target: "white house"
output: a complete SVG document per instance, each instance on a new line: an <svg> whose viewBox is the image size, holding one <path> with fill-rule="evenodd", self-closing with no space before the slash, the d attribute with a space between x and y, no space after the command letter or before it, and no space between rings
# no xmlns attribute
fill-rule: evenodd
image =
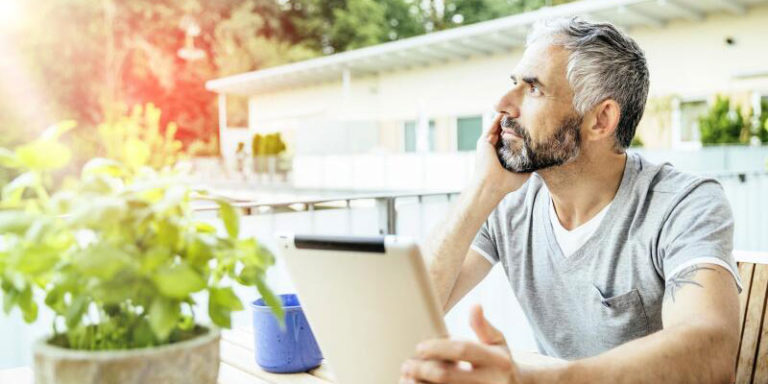
<svg viewBox="0 0 768 384"><path fill-rule="evenodd" d="M768 96L768 48L764 40L768 34L768 0L585 0L305 61L208 81L206 88L219 94L220 111L226 111L227 95L248 96L248 128L232 128L227 125L226 113L219 113L222 154L232 156L237 141L246 141L256 132L282 132L295 157L294 174L297 185L347 187L367 183L372 188L409 187L456 187L472 164L462 151L471 151L484 123L492 116L492 105L510 85L509 74L524 50L525 37L533 22L541 19L576 15L594 20L609 21L627 30L646 52L651 74L650 100L638 134L649 148L694 148L698 146L697 117L716 94L727 94L744 108L759 108L761 98ZM392 172L403 173L403 166L414 173L396 185L387 180ZM455 178L455 182L413 182L430 176L436 179ZM320 176L319 163L334 169L333 176ZM435 174L429 163L451 168ZM369 168L381 175L365 181ZM409 167L416 155L418 164Z"/></svg>

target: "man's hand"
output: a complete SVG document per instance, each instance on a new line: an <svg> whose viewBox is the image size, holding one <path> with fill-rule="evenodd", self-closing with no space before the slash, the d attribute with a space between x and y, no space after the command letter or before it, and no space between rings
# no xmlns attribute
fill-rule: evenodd
<svg viewBox="0 0 768 384"><path fill-rule="evenodd" d="M447 383L500 384L516 384L521 383L520 374L512 359L503 334L489 323L485 318L481 307L477 305L472 310L470 317L470 323L481 343L443 339L434 339L420 343L417 348L416 358L406 361L403 365L401 383L427 383L440 384ZM459 362L466 362L468 367Z"/></svg>
<svg viewBox="0 0 768 384"><path fill-rule="evenodd" d="M476 148L475 168L475 183L487 186L491 186L496 190L505 194L517 190L527 181L531 174L529 173L514 173L504 168L501 163L498 157L496 146L501 139L501 128L500 124L503 114L498 114L494 119L491 125L483 132L478 140Z"/></svg>

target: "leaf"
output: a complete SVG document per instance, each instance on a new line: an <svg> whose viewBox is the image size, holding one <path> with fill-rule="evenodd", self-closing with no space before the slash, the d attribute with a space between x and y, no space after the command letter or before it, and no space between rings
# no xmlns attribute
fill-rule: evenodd
<svg viewBox="0 0 768 384"><path fill-rule="evenodd" d="M6 290L4 286L3 305L3 310L6 315L9 315L14 305L16 305L19 297L19 292L12 288Z"/></svg>
<svg viewBox="0 0 768 384"><path fill-rule="evenodd" d="M251 286L256 285L257 281L262 278L264 271L260 268L254 265L248 265L243 268L238 276L237 281L241 284L247 286Z"/></svg>
<svg viewBox="0 0 768 384"><path fill-rule="evenodd" d="M237 241L236 248L242 261L247 265L254 265L262 269L264 269L274 264L274 257L268 249L259 245L255 238L251 237L252 238L241 239Z"/></svg>
<svg viewBox="0 0 768 384"><path fill-rule="evenodd" d="M48 307L52 309L58 314L63 314L68 307L64 304L63 295L64 293L61 287L62 286L54 285L48 292L45 298L44 302Z"/></svg>
<svg viewBox="0 0 768 384"><path fill-rule="evenodd" d="M142 166L147 165L151 155L151 150L149 145L138 139L131 137L124 144L124 158L128 166L134 169L142 168Z"/></svg>
<svg viewBox="0 0 768 384"><path fill-rule="evenodd" d="M151 326L145 318L139 319L139 323L133 331L132 335L132 339L135 345L135 347L139 348L151 346L156 344L156 337L154 332Z"/></svg>
<svg viewBox="0 0 768 384"><path fill-rule="evenodd" d="M160 293L168 297L178 299L184 299L190 294L205 288L205 282L199 273L194 270L185 263L175 265L159 269L152 278Z"/></svg>
<svg viewBox="0 0 768 384"><path fill-rule="evenodd" d="M198 221L194 223L194 225L195 231L199 233L214 233L216 232L216 228L212 225L208 223L199 221Z"/></svg>
<svg viewBox="0 0 768 384"><path fill-rule="evenodd" d="M157 227L157 232L156 239L157 243L167 246L172 249L177 249L177 244L179 243L180 235L180 228L170 219L165 219L156 223Z"/></svg>
<svg viewBox="0 0 768 384"><path fill-rule="evenodd" d="M265 302L270 308L282 327L285 325L284 313L282 305L282 300L276 296L274 294L264 281L262 277L256 280L256 285L257 289L261 295Z"/></svg>
<svg viewBox="0 0 768 384"><path fill-rule="evenodd" d="M154 245L150 249L143 253L142 257L141 268L143 272L147 273L155 270L159 266L163 264L171 258L171 251L168 246L160 245Z"/></svg>
<svg viewBox="0 0 768 384"><path fill-rule="evenodd" d="M44 140L53 141L57 140L63 134L69 131L77 126L77 123L73 120L67 120L56 123L50 126L40 135L40 139Z"/></svg>
<svg viewBox="0 0 768 384"><path fill-rule="evenodd" d="M0 148L0 167L15 168L19 167L20 163L17 158L14 152L13 152L8 149L4 148Z"/></svg>
<svg viewBox="0 0 768 384"><path fill-rule="evenodd" d="M24 321L28 323L34 322L37 318L38 312L38 308L37 304L33 301L33 294L30 286L27 286L21 293L18 298L18 305L22 312Z"/></svg>
<svg viewBox="0 0 768 384"><path fill-rule="evenodd" d="M96 277L105 280L112 279L116 273L125 268L128 268L131 261L131 256L126 252L113 246L102 243L98 243L88 247L80 252L76 253L73 259L73 263L76 269L86 276L91 277Z"/></svg>
<svg viewBox="0 0 768 384"><path fill-rule="evenodd" d="M2 192L3 202L12 205L16 205L20 203L24 192L27 188L32 188L41 184L38 175L33 172L28 172L21 174L15 178L9 183L3 187Z"/></svg>
<svg viewBox="0 0 768 384"><path fill-rule="evenodd" d="M229 202L219 199L218 198L217 202L219 206L219 213L222 220L224 224L229 237L234 239L238 237L239 227L239 218L237 213L233 206Z"/></svg>
<svg viewBox="0 0 768 384"><path fill-rule="evenodd" d="M243 305L230 286L226 288L211 288L209 295L209 306L208 304L209 315L214 324L224 328L231 328L231 312L242 310Z"/></svg>
<svg viewBox="0 0 768 384"><path fill-rule="evenodd" d="M159 340L163 341L167 339L169 334L175 327L179 320L180 310L179 303L162 297L156 297L152 302L149 311L149 316L148 320L152 330Z"/></svg>
<svg viewBox="0 0 768 384"><path fill-rule="evenodd" d="M7 233L24 234L30 226L34 223L35 219L33 215L23 211L13 210L7 211L0 211L0 233Z"/></svg>
<svg viewBox="0 0 768 384"><path fill-rule="evenodd" d="M198 236L193 235L192 238L188 244L187 253L187 260L194 266L201 268L207 266L208 262L213 256L213 252L210 246Z"/></svg>
<svg viewBox="0 0 768 384"><path fill-rule="evenodd" d="M124 165L114 160L103 158L95 158L90 160L84 165L81 173L83 176L104 174L113 177L120 177L125 175L127 171Z"/></svg>
<svg viewBox="0 0 768 384"><path fill-rule="evenodd" d="M54 267L59 258L61 250L56 249L47 243L32 243L14 250L18 254L13 267L19 272L30 278L43 273L51 271Z"/></svg>
<svg viewBox="0 0 768 384"><path fill-rule="evenodd" d="M65 320L67 328L70 329L74 328L79 325L82 318L87 309L88 305L88 300L86 296L79 295L74 297L71 303L66 312L65 316Z"/></svg>
<svg viewBox="0 0 768 384"><path fill-rule="evenodd" d="M54 141L38 140L27 144L17 147L15 151L16 156L21 165L32 170L53 170L61 168L68 164L71 157L71 151L64 145Z"/></svg>
<svg viewBox="0 0 768 384"><path fill-rule="evenodd" d="M107 223L114 223L119 221L129 213L128 207L125 200L117 197L94 197L90 199L83 199L78 206L74 208L69 219L71 223L88 227L93 227L102 229L108 226Z"/></svg>

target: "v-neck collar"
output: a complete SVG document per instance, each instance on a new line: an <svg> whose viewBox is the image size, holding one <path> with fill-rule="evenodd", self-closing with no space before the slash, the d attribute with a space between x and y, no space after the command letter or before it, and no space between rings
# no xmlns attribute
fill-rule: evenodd
<svg viewBox="0 0 768 384"><path fill-rule="evenodd" d="M600 237L608 225L611 225L619 211L623 201L625 201L630 191L631 178L635 172L637 159L633 154L627 152L625 162L625 166L620 185L612 201L608 210L600 223L589 239L568 257L565 257L560 247L557 242L551 222L550 212L551 196L546 184L544 189L545 195L541 200L544 204L540 204L540 217L544 218L543 223L545 230L548 247L554 258L554 264L559 267L569 270L591 255L583 251L592 246Z"/></svg>

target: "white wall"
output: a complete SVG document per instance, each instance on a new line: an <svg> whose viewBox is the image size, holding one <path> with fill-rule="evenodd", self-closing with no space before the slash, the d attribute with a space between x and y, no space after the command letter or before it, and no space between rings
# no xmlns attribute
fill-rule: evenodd
<svg viewBox="0 0 768 384"><path fill-rule="evenodd" d="M638 29L630 32L641 47L645 50L651 75L651 95L678 94L684 96L707 96L716 92L747 91L758 88L768 89L768 77L748 80L733 79L732 75L738 71L761 69L768 70L768 50L765 43L765 38L768 34L768 5L752 8L745 16L735 16L727 13L708 16L704 22L686 21L673 22L663 29ZM735 44L730 46L725 43L726 36L734 38Z"/></svg>

